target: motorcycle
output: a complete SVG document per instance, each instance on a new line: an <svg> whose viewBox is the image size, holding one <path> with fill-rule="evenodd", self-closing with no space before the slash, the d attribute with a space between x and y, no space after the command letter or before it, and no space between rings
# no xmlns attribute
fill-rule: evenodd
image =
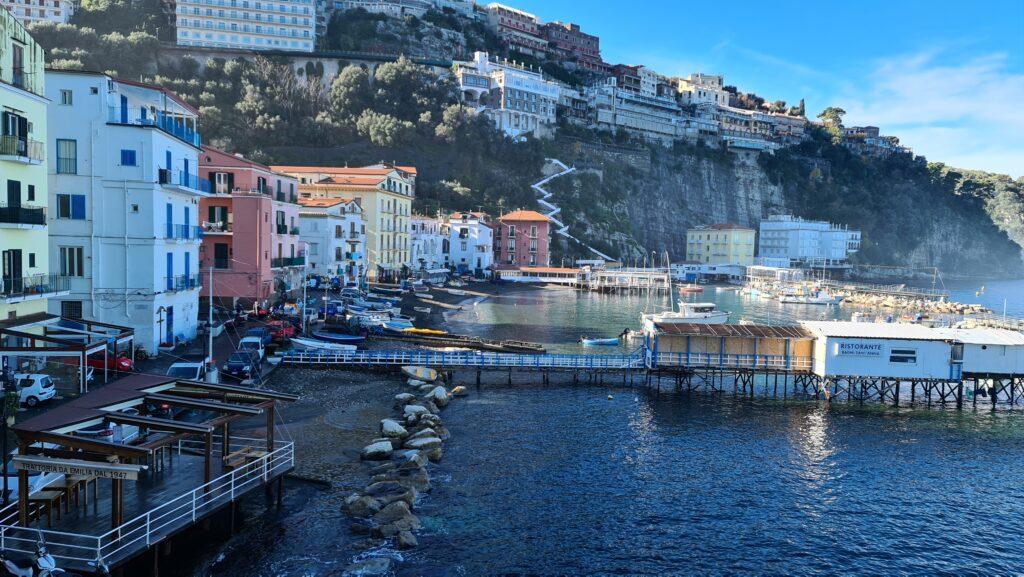
<svg viewBox="0 0 1024 577"><path fill-rule="evenodd" d="M81 577L77 574L65 571L57 567L55 559L47 550L44 542L40 539L33 559L29 565L22 565L7 557L4 552L0 551L0 566L4 570L3 577Z"/></svg>

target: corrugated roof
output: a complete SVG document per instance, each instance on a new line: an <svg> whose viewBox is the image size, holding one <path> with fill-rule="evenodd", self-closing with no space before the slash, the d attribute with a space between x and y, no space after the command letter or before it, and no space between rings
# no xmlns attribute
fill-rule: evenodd
<svg viewBox="0 0 1024 577"><path fill-rule="evenodd" d="M993 345L1024 346L1024 333L1007 329L987 328L956 329L952 328L936 328L935 331L959 342L966 344Z"/></svg>
<svg viewBox="0 0 1024 577"><path fill-rule="evenodd" d="M741 324L709 324L687 323L667 323L656 325L658 330L664 335L675 336L733 337L764 338L812 339L813 335L800 326L780 326Z"/></svg>
<svg viewBox="0 0 1024 577"><path fill-rule="evenodd" d="M941 341L952 340L947 336L938 332L934 329L923 325L906 323L875 323L840 321L801 321L802 326L813 333L827 337L863 338L868 339L892 339Z"/></svg>

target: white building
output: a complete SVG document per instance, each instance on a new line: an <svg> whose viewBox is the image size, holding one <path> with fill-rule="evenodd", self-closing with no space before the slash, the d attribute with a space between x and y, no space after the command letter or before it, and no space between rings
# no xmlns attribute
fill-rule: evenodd
<svg viewBox="0 0 1024 577"><path fill-rule="evenodd" d="M962 370L965 375L982 376L1024 375L1024 334L1013 330L990 328L957 329L953 328L934 328L936 332L962 345Z"/></svg>
<svg viewBox="0 0 1024 577"><path fill-rule="evenodd" d="M694 140L698 135L698 126L697 119L686 116L674 98L654 95L646 91L639 92L620 87L616 78L610 77L603 82L585 89L592 122L598 128L614 131L620 129L645 139L668 145L677 140ZM641 74L641 84L645 77Z"/></svg>
<svg viewBox="0 0 1024 577"><path fill-rule="evenodd" d="M954 344L949 337L931 328L917 324L867 323L856 322L802 321L801 325L814 336L813 372L820 376L843 377L884 377L891 378L959 380L960 374L959 367L954 364Z"/></svg>
<svg viewBox="0 0 1024 577"><path fill-rule="evenodd" d="M46 73L46 95L52 103L48 106L50 191L49 200L50 263L71 279L69 296L50 300L50 313L86 318L134 328L136 342L151 354L159 344L195 338L200 284L198 249L202 239L199 224L199 198L206 196L207 183L197 178L200 141L197 110L165 89L88 72L54 71Z"/></svg>
<svg viewBox="0 0 1024 577"><path fill-rule="evenodd" d="M429 276L438 276L448 271L445 267L445 254L448 249L449 240L448 235L442 233L443 223L435 218L419 215L413 215L410 220L410 269Z"/></svg>
<svg viewBox="0 0 1024 577"><path fill-rule="evenodd" d="M716 106L728 106L729 100L729 92L724 89L724 78L720 75L708 75L700 73L694 73L684 78L674 79L676 89L680 96L681 102L694 105L709 104Z"/></svg>
<svg viewBox="0 0 1024 577"><path fill-rule="evenodd" d="M845 266L849 257L860 249L861 231L823 221L810 221L790 215L775 215L761 221L758 248L759 256L767 261L778 263L788 260L791 266L797 264L813 267L830 266L828 267Z"/></svg>
<svg viewBox="0 0 1024 577"><path fill-rule="evenodd" d="M74 12L75 4L70 0L0 0L0 8L6 7L15 17L25 25L41 22L67 23Z"/></svg>
<svg viewBox="0 0 1024 577"><path fill-rule="evenodd" d="M546 136L552 132L556 119L556 110L560 97L559 83L546 78L542 73L507 60L491 60L487 53L475 52L473 61L456 63L456 76L459 81L462 100L468 106L473 106L494 120L496 127L512 138L527 134Z"/></svg>
<svg viewBox="0 0 1024 577"><path fill-rule="evenodd" d="M300 239L306 243L307 273L329 276L342 276L347 283L361 283L366 273L365 225L362 208L357 202L340 198L300 199Z"/></svg>
<svg viewBox="0 0 1024 577"><path fill-rule="evenodd" d="M341 0L335 2L335 8L341 10L363 9L371 13L380 14L394 18L403 18L407 16L423 17L427 11L435 7L435 3L430 0Z"/></svg>
<svg viewBox="0 0 1024 577"><path fill-rule="evenodd" d="M481 213L464 212L451 214L443 230L448 238L449 244L449 251L446 257L446 265L460 274L474 274L478 276L486 276L493 263L493 232L488 217Z"/></svg>
<svg viewBox="0 0 1024 577"><path fill-rule="evenodd" d="M310 52L314 50L316 37L318 3L314 0L177 0L175 10L178 45L254 50L284 50Z"/></svg>

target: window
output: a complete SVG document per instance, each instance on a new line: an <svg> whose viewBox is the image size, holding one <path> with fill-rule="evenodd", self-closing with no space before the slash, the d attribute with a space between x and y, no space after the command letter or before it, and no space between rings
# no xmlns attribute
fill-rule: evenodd
<svg viewBox="0 0 1024 577"><path fill-rule="evenodd" d="M83 252L83 247L59 247L60 269L62 276L72 276L79 277L83 276L84 265Z"/></svg>
<svg viewBox="0 0 1024 577"><path fill-rule="evenodd" d="M75 140L61 139L56 139L57 151L57 159L56 172L59 174L77 174L77 143Z"/></svg>
<svg viewBox="0 0 1024 577"><path fill-rule="evenodd" d="M27 200L30 201L34 201L35 199L35 185L34 185L29 184L27 190Z"/></svg>
<svg viewBox="0 0 1024 577"><path fill-rule="evenodd" d="M62 89L60 92L60 105L73 105L73 94L71 90Z"/></svg>
<svg viewBox="0 0 1024 577"><path fill-rule="evenodd" d="M319 253L319 244L317 243L309 243L309 252L310 256L317 256Z"/></svg>
<svg viewBox="0 0 1024 577"><path fill-rule="evenodd" d="M29 267L32 268L36 267L36 254L34 253L29 253Z"/></svg>
<svg viewBox="0 0 1024 577"><path fill-rule="evenodd" d="M121 157L121 166L137 166L136 151L128 149L123 149L120 151Z"/></svg>
<svg viewBox="0 0 1024 577"><path fill-rule="evenodd" d="M84 195L63 194L57 194L57 218L80 220L85 220L85 199Z"/></svg>
<svg viewBox="0 0 1024 577"><path fill-rule="evenodd" d="M66 318L75 319L82 319L82 301L61 301L61 316Z"/></svg>
<svg viewBox="0 0 1024 577"><path fill-rule="evenodd" d="M894 348L890 350L890 363L916 364L916 349L901 349Z"/></svg>

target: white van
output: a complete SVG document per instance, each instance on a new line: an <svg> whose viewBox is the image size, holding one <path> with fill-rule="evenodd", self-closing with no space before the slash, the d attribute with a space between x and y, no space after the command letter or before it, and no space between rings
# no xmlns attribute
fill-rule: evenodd
<svg viewBox="0 0 1024 577"><path fill-rule="evenodd" d="M240 350L252 351L257 353L260 360L264 360L266 353L263 341L260 337L245 337L239 341L237 349Z"/></svg>
<svg viewBox="0 0 1024 577"><path fill-rule="evenodd" d="M19 394L19 402L30 407L35 407L39 402L48 400L52 398L56 395L56 388L50 376L45 374L37 373L14 373L13 378L15 383L16 389Z"/></svg>

